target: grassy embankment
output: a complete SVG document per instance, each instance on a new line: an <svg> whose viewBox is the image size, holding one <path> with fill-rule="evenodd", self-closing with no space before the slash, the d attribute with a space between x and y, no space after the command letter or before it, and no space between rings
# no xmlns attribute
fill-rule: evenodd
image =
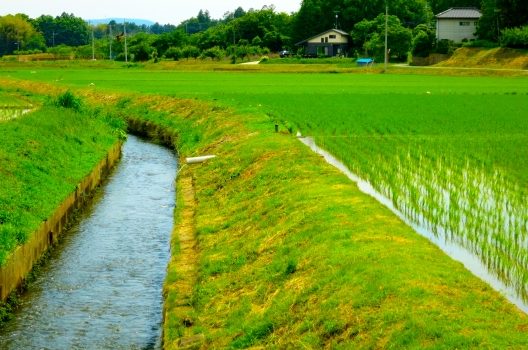
<svg viewBox="0 0 528 350"><path fill-rule="evenodd" d="M37 107L32 111L16 119L0 122L0 265L5 264L11 252L19 245L25 243L44 220L48 218L65 198L73 192L78 184L106 154L109 149L119 139L115 130L121 122L108 117L103 113L59 107L51 100L45 100L37 96L23 96L13 91L6 93L0 90L0 95L5 102L9 104L27 102L29 98Z"/></svg>
<svg viewBox="0 0 528 350"><path fill-rule="evenodd" d="M117 105L124 115L145 119L173 130L180 135L178 146L182 156L213 153L220 157L208 163L184 167L180 179L194 178L196 196L194 224L199 246L197 282L193 289L189 314L171 312L178 309L179 291L171 288L186 272L170 268L167 283L166 346L173 347L180 336L200 333L205 335L206 346L230 347L264 346L317 348L322 346L375 348L380 347L409 348L522 348L527 346L526 334L528 320L487 286L403 224L384 208L362 193L344 177L306 149L289 135L273 133L273 122L258 109L240 101L239 112L246 106L246 114L233 114L228 110L196 101L144 96L137 99L122 99ZM153 90L155 82L145 81L133 88ZM178 257L178 241L173 242L173 251ZM239 75L219 88L230 87ZM129 85L118 78L110 84ZM91 91L96 100L103 100L99 94ZM185 209L180 195L179 212ZM81 78L78 85L87 86Z"/></svg>
<svg viewBox="0 0 528 350"><path fill-rule="evenodd" d="M528 69L528 54L526 50L503 48L484 49L478 48L460 48L455 51L452 57L447 60L440 63L436 66L443 67L457 67L480 68L509 69Z"/></svg>

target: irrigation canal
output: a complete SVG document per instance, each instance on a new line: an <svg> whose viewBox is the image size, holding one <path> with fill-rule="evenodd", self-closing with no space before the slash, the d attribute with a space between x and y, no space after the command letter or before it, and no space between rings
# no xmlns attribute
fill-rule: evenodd
<svg viewBox="0 0 528 350"><path fill-rule="evenodd" d="M50 258L38 272L35 280L20 300L21 305L13 319L0 329L0 349L68 349L81 348L132 349L157 349L161 347L162 287L170 251L170 235L173 224L173 209L175 204L174 181L177 169L176 157L170 150L144 141L131 135L124 145L122 159L91 205L63 238L59 247L53 250Z"/></svg>

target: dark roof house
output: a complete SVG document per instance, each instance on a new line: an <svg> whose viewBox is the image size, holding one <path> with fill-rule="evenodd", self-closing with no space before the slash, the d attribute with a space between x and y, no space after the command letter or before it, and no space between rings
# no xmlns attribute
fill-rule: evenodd
<svg viewBox="0 0 528 350"><path fill-rule="evenodd" d="M324 56L346 56L349 48L349 34L344 31L337 29L331 29L324 32L297 43L294 45L304 47L304 55L313 57Z"/></svg>

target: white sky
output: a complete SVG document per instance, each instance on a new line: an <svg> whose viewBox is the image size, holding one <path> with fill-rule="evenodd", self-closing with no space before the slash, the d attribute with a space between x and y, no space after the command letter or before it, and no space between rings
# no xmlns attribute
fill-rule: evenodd
<svg viewBox="0 0 528 350"><path fill-rule="evenodd" d="M169 0L147 0L141 1L133 0L14 0L0 0L0 15L24 13L33 19L43 14L57 16L64 12L71 13L84 19L119 18L134 18L150 20L162 24L179 24L184 20L197 15L200 9L208 10L213 19L221 19L225 12L231 12L240 6L246 11L251 8L260 9L265 5L275 5L276 11L289 13L298 11L302 0Z"/></svg>

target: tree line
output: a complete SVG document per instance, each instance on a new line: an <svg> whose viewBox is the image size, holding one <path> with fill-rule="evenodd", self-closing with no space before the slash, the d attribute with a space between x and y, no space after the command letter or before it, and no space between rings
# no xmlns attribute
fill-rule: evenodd
<svg viewBox="0 0 528 350"><path fill-rule="evenodd" d="M56 17L45 15L33 19L24 14L0 16L0 55L47 52L58 55L90 58L95 51L97 58L109 58L123 60L129 54L131 60L141 61L165 57L169 59L207 58L218 59L229 56L235 60L253 55L261 55L285 49L296 52L296 43L326 30L335 27L350 33L352 41L351 55L379 55L382 48L385 20L385 6L389 8L389 37L392 57L404 60L409 52L417 55L426 55L432 52L446 50L449 44L435 42L435 15L451 7L473 6L481 9L482 14L476 35L487 43L516 47L528 47L528 1L524 0L303 0L298 12L289 14L277 12L273 6L265 6L261 9L251 9L247 11L240 7L231 12L226 12L222 19L213 19L207 11L201 10L197 16L188 19L176 26L156 23L150 26L112 21L108 23L93 25L72 14L64 13ZM128 48L126 54L124 44L126 31Z"/></svg>

